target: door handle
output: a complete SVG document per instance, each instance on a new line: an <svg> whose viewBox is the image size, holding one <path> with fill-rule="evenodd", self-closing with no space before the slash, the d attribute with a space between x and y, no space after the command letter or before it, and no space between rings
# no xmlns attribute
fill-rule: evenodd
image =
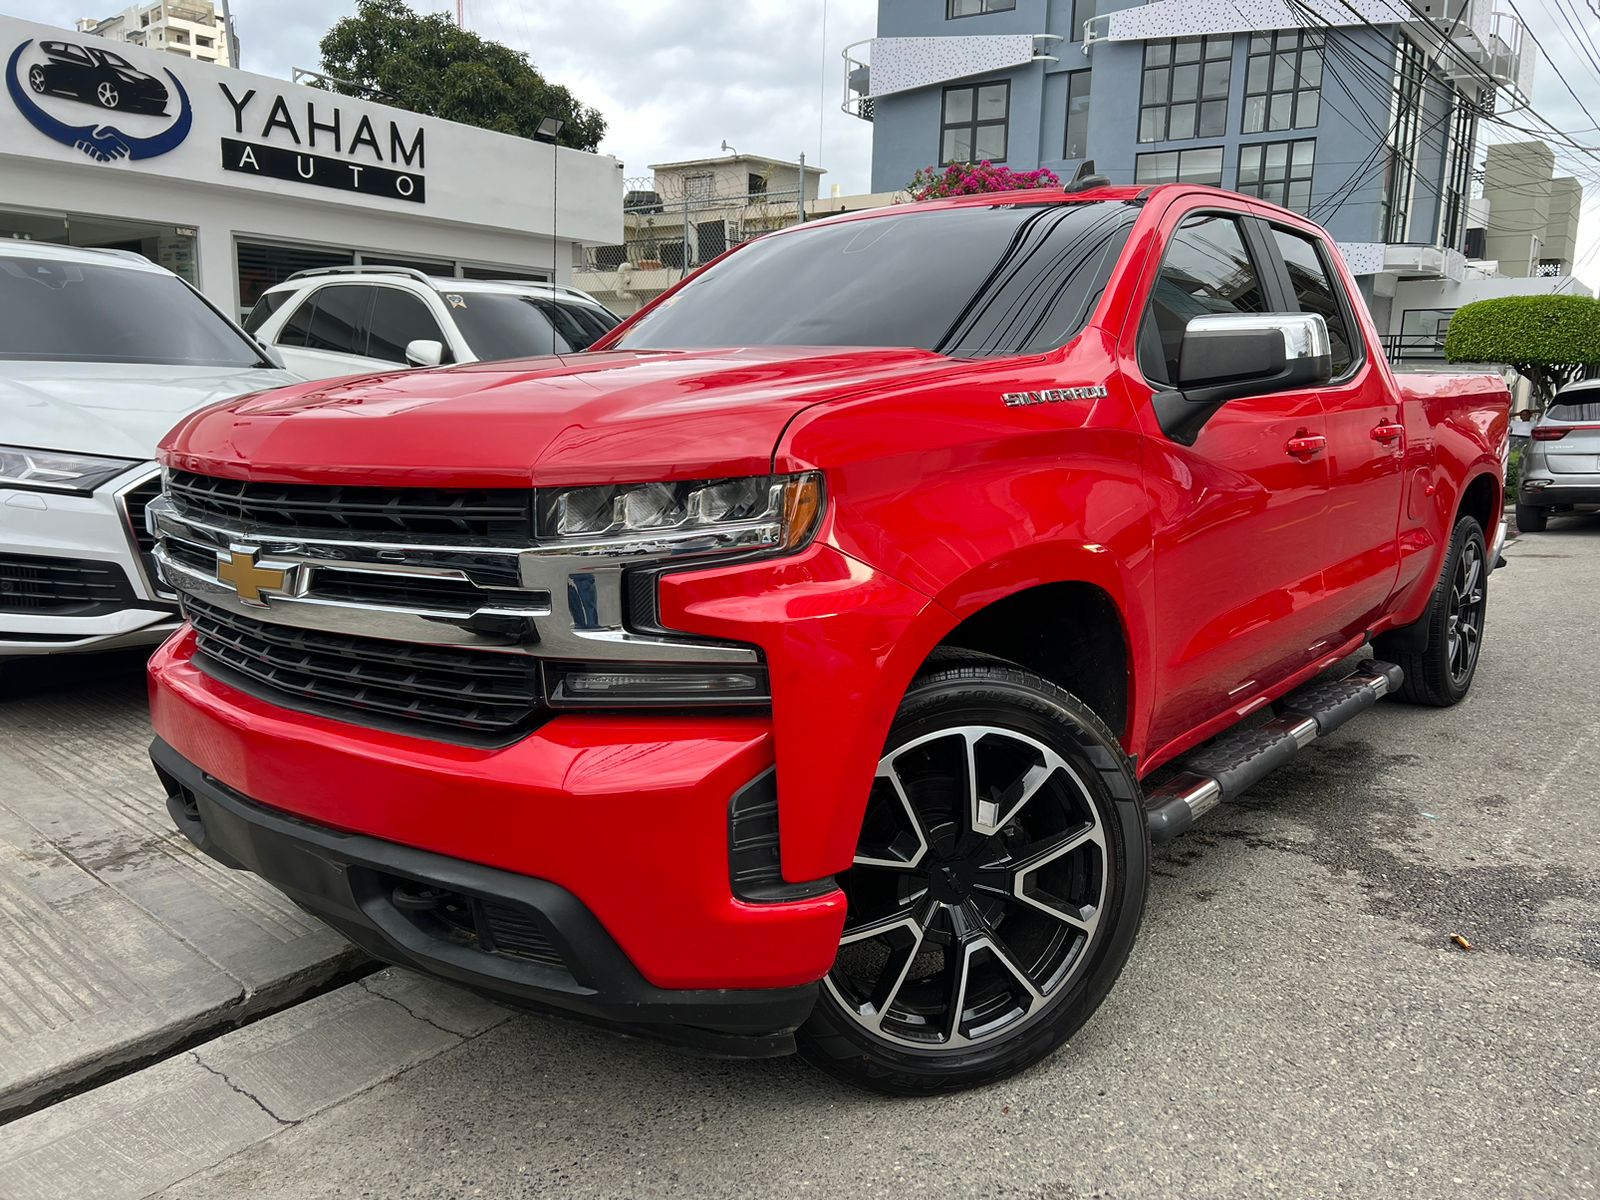
<svg viewBox="0 0 1600 1200"><path fill-rule="evenodd" d="M1374 441L1387 445L1401 439L1404 435L1404 426L1385 420L1371 430L1371 436Z"/></svg>
<svg viewBox="0 0 1600 1200"><path fill-rule="evenodd" d="M1286 444L1286 451L1290 456L1308 459L1312 456L1322 452L1326 448L1327 440L1325 436L1306 434L1302 433L1290 438Z"/></svg>

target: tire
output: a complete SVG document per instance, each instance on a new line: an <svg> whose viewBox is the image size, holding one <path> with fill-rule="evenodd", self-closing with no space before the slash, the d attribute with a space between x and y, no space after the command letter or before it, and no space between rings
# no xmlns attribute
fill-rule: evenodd
<svg viewBox="0 0 1600 1200"><path fill-rule="evenodd" d="M29 71L28 78L30 87L35 93L44 94L46 87L46 78L42 67L35 65Z"/></svg>
<svg viewBox="0 0 1600 1200"><path fill-rule="evenodd" d="M1546 508L1527 505L1518 503L1515 509L1515 519L1518 530L1522 532L1544 532L1547 528L1549 512Z"/></svg>
<svg viewBox="0 0 1600 1200"><path fill-rule="evenodd" d="M1407 703L1435 707L1452 707L1467 695L1476 672L1486 613L1488 563L1482 530L1474 518L1465 516L1457 522L1441 573L1424 616L1415 628L1374 639L1376 655L1398 664L1404 672L1403 684L1394 697Z"/></svg>
<svg viewBox="0 0 1600 1200"><path fill-rule="evenodd" d="M884 1094L921 1095L958 1091L1003 1079L1049 1056L1095 1012L1120 974L1141 923L1151 852L1139 784L1116 738L1084 703L1046 680L1001 660L965 653L930 665L910 687L891 731L869 801L854 865L839 879L850 903L839 957L820 987L818 1004L798 1035L800 1053L811 1063L851 1084ZM975 763L979 787L968 786L967 763Z"/></svg>
<svg viewBox="0 0 1600 1200"><path fill-rule="evenodd" d="M96 88L96 99L101 106L108 109L117 109L120 97L116 88L108 82L103 82Z"/></svg>

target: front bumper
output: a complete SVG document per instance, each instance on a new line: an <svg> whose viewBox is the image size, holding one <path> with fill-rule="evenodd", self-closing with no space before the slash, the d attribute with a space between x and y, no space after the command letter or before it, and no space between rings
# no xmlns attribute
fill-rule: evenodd
<svg viewBox="0 0 1600 1200"><path fill-rule="evenodd" d="M155 477L155 467L145 466L121 476L90 495L62 494L0 488L0 555L85 561L106 565L127 581L126 597L113 604L99 605L86 610L59 612L9 607L0 599L0 658L154 645L170 635L179 625L175 599L158 591L139 555L128 508L128 496Z"/></svg>
<svg viewBox="0 0 1600 1200"><path fill-rule="evenodd" d="M320 827L259 805L207 774L158 738L152 747L152 759L168 793L168 809L181 831L206 853L229 867L253 871L377 958L457 982L514 1004L556 1010L720 1054L759 1058L793 1051L793 1031L807 1018L816 997L816 984L764 989L665 989L648 984L594 914L573 893L553 883L356 834ZM442 906L450 905L457 920L441 919Z"/></svg>

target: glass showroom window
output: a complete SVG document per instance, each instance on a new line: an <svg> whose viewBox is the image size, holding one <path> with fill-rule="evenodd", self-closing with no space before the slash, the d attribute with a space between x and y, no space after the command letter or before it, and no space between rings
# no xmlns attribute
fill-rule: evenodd
<svg viewBox="0 0 1600 1200"><path fill-rule="evenodd" d="M941 124L941 162L1003 162L1007 154L1010 85L1008 81L947 88L943 94L943 108Z"/></svg>
<svg viewBox="0 0 1600 1200"><path fill-rule="evenodd" d="M1142 77L1138 141L1149 142L1221 136L1225 131L1231 69L1232 35L1221 35L1146 42Z"/></svg>
<svg viewBox="0 0 1600 1200"><path fill-rule="evenodd" d="M1212 147L1142 154L1136 157L1135 184L1150 185L1179 182L1220 187L1222 179L1223 147Z"/></svg>
<svg viewBox="0 0 1600 1200"><path fill-rule="evenodd" d="M1311 128L1318 124L1323 64L1323 34L1313 32L1281 31L1275 34L1256 34L1251 37L1247 65L1243 127L1245 133Z"/></svg>
<svg viewBox="0 0 1600 1200"><path fill-rule="evenodd" d="M1292 141L1262 143L1240 146L1237 190L1305 214L1310 207L1315 146L1315 138Z"/></svg>

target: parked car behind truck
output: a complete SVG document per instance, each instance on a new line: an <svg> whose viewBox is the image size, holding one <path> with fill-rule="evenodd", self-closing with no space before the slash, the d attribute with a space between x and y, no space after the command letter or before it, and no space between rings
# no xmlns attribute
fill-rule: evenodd
<svg viewBox="0 0 1600 1200"><path fill-rule="evenodd" d="M142 510L159 489L155 444L174 422L194 409L250 391L281 386L296 379L268 359L264 351L178 277L131 252L85 249L0 240L0 660L53 653L156 644L178 625L177 597L158 585Z"/></svg>
<svg viewBox="0 0 1600 1200"><path fill-rule="evenodd" d="M1583 380L1564 386L1532 427L1531 439L1524 450L1520 464L1516 517L1519 530L1526 532L1544 532L1551 514L1600 509L1600 380Z"/></svg>
<svg viewBox="0 0 1600 1200"><path fill-rule="evenodd" d="M1282 209L1203 187L1087 188L917 204L809 224L745 244L579 355L291 388L191 417L165 441L166 492L152 509L163 574L183 595L189 626L152 661L153 755L179 828L219 861L259 873L374 954L497 994L736 1055L800 1052L840 1077L887 1092L945 1091L1000 1078L1048 1055L1096 1010L1123 967L1143 915L1151 848L1387 694L1425 705L1455 704L1472 686L1499 545L1509 395L1498 378L1395 376L1338 252L1319 228Z"/></svg>

